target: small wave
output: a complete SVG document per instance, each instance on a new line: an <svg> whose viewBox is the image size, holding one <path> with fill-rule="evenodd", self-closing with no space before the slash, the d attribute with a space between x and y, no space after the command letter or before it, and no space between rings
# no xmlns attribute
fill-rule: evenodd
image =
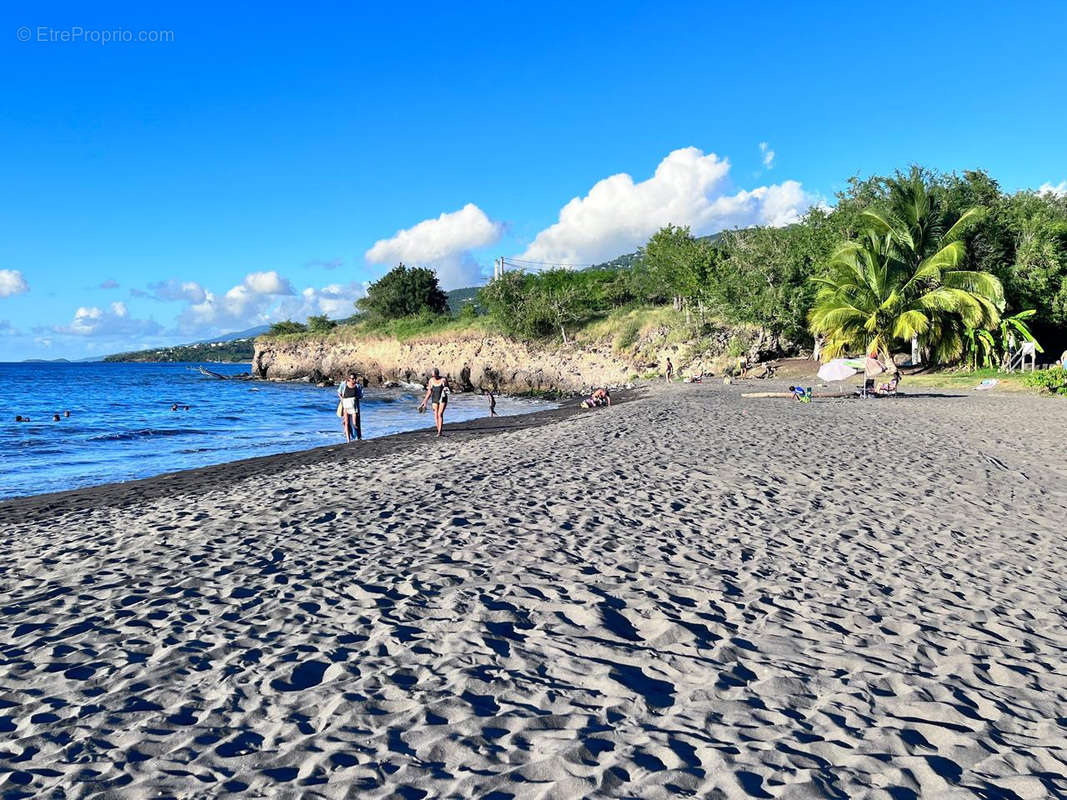
<svg viewBox="0 0 1067 800"><path fill-rule="evenodd" d="M210 432L197 429L141 429L141 430L104 434L91 437L87 441L100 442L137 440L155 437L190 435L204 435Z"/></svg>

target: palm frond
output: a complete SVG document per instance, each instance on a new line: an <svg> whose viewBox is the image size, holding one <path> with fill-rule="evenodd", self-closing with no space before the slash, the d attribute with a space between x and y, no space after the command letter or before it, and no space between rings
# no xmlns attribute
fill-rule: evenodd
<svg viewBox="0 0 1067 800"><path fill-rule="evenodd" d="M955 242L968 231L966 230L986 217L987 213L986 209L980 206L976 206L969 209L965 212L959 218L944 234L942 240L948 242Z"/></svg>

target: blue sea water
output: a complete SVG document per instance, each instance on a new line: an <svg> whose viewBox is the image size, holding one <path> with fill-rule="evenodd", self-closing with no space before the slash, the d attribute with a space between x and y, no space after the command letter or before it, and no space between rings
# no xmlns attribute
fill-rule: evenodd
<svg viewBox="0 0 1067 800"><path fill-rule="evenodd" d="M22 496L126 480L251 457L298 450L345 441L336 413L336 390L307 384L218 380L203 375L193 364L84 363L0 363L0 497ZM362 404L363 437L372 438L433 425L432 413L417 414L421 393L413 389L368 389ZM487 398L477 395L453 394L446 415L446 424L489 415ZM554 406L547 402L499 397L496 411L502 415L524 413ZM249 372L248 364L206 364L207 369L229 375ZM172 404L189 405L189 410L171 411ZM15 423L16 415L29 416L30 423ZM52 421L58 411L62 421Z"/></svg>

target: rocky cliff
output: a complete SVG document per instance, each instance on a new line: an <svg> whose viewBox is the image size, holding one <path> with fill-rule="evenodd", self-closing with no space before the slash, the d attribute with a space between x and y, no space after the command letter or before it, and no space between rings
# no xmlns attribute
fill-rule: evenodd
<svg viewBox="0 0 1067 800"><path fill-rule="evenodd" d="M253 373L261 378L289 380L308 377L312 380L335 380L352 370L379 384L391 381L423 382L435 366L462 390L490 389L507 393L556 392L564 393L583 392L595 385L619 385L632 380L641 370L630 359L615 357L610 347L542 347L498 336L462 336L442 341L424 340L399 341L370 338L348 341L323 338L257 339L252 365Z"/></svg>
<svg viewBox="0 0 1067 800"><path fill-rule="evenodd" d="M618 386L661 371L668 356L674 362L677 375L721 373L728 341L740 335L750 338L749 362L766 355L764 336L728 328L696 341L681 341L666 327L644 329L636 340L622 349L609 339L587 339L565 345L528 342L475 331L402 341L371 336L352 337L343 333L257 338L251 370L259 378L281 380L309 379L316 382L337 380L352 370L363 375L376 385L392 381L422 383L435 366L459 389L467 391L485 389L514 394L551 392L567 394L584 392L595 386Z"/></svg>

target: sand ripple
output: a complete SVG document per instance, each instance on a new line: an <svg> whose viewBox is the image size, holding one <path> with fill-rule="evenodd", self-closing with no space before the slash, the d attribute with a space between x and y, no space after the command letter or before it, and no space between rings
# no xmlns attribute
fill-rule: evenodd
<svg viewBox="0 0 1067 800"><path fill-rule="evenodd" d="M10 520L0 527L0 787L3 797L181 796L557 798L578 796L791 798L1044 797L1067 792L1067 623L1063 519L1067 507L1064 405L1025 397L939 397L802 404L741 398L735 387L681 386L542 428L438 443L368 462L307 468L149 500L140 506L59 515L49 523Z"/></svg>

